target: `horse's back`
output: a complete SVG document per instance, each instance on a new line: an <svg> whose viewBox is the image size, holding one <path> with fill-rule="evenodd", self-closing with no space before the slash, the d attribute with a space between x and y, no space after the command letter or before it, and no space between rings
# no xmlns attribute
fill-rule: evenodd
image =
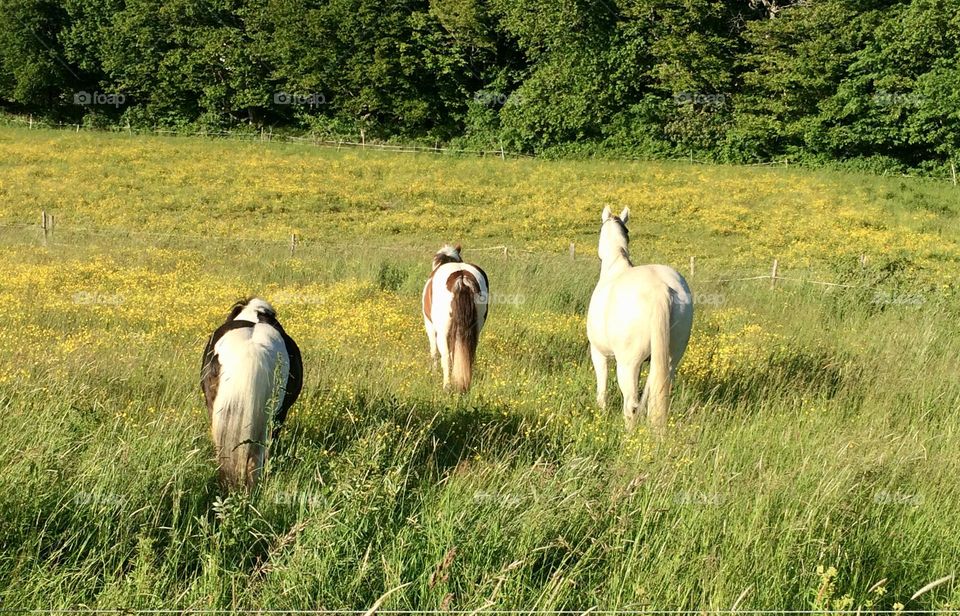
<svg viewBox="0 0 960 616"><path fill-rule="evenodd" d="M215 351L222 366L221 370L228 379L236 372L244 371L244 364L255 363L268 365L272 372L276 363L280 362L284 370L288 369L286 348L282 336L276 328L266 323L261 322L248 327L235 329L223 335L215 346Z"/></svg>
<svg viewBox="0 0 960 616"><path fill-rule="evenodd" d="M472 275L476 280L479 286L481 293L486 293L488 289L488 282L485 273L478 267L470 263L462 262L450 262L442 265L436 269L433 275L433 285L440 285L445 289L449 290L448 286L448 282L451 276L457 272L464 271Z"/></svg>
<svg viewBox="0 0 960 616"><path fill-rule="evenodd" d="M643 265L630 268L611 281L599 283L588 314L588 334L592 342L614 354L621 348L628 353L635 351L632 347L647 348L649 344L648 326L654 314L666 303L670 310L671 348L682 354L690 335L693 313L692 296L683 275L667 265Z"/></svg>
<svg viewBox="0 0 960 616"><path fill-rule="evenodd" d="M665 295L669 299L671 306L692 306L692 297L688 286L682 275L674 269L665 265L642 265L631 268L607 284L608 302L621 306L629 312L632 306L658 304Z"/></svg>
<svg viewBox="0 0 960 616"><path fill-rule="evenodd" d="M658 284L666 285L676 296L678 302L691 302L690 290L683 276L676 270L670 266L658 264L634 266L621 277L631 278L651 289L657 288Z"/></svg>

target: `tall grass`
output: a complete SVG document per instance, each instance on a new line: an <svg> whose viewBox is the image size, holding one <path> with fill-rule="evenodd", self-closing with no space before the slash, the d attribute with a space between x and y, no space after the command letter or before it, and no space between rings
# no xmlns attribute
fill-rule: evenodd
<svg viewBox="0 0 960 616"><path fill-rule="evenodd" d="M767 249L686 229L654 240L661 255L678 255L711 246L710 260L690 283L701 299L689 356L676 386L669 435L623 434L616 393L606 414L594 408L593 378L581 321L598 269L592 256L572 260L547 248L574 240L584 255L596 230L591 211L572 216L558 200L547 213L576 232L532 230L487 199L514 203L510 182L529 171L544 180L562 175L549 163L529 162L498 180L488 162L293 152L281 147L256 150L197 141L149 140L131 142L150 157L137 171L121 171L114 136L47 136L70 160L76 147L127 182L129 206L113 227L92 202L71 206L22 178L62 178L72 198L102 190L100 176L84 177L29 142L22 132L3 130L3 149L30 152L29 165L0 167L7 223L29 218L37 205L68 211L45 248L32 230L8 229L0 237L8 275L0 281L0 544L0 599L4 608L78 608L366 609L391 588L384 609L728 609L739 599L743 609L939 609L960 604L960 588L951 581L909 600L924 585L955 571L960 552L958 336L959 299L951 283L955 270L957 196L933 186L848 176L840 189L836 177L773 171L763 182L819 186L823 193L786 196L799 207L809 198L864 199L865 221L898 233L937 233L942 259L930 255L935 242L901 246L899 255L872 254L864 266L826 234L806 273L866 288L709 281L767 258ZM275 450L263 489L251 500L219 493L197 377L203 340L236 297L253 291L275 300L282 322L303 348L307 385ZM261 241L279 213L224 211L206 185L230 182L222 171L232 157L293 158L300 165L357 167L360 210L377 202L359 187L398 186L395 172L412 179L426 165L437 192L472 183L475 164L494 186L461 196L471 221L451 237L431 227L429 215L376 232L376 218L355 222L302 209L303 226L318 233L292 257L284 244ZM476 387L465 397L445 395L431 370L417 305L432 251L441 239L464 239L466 256L482 264L502 302L494 304L479 346ZM749 183L753 170L654 165L662 183L686 187L708 180ZM188 163L190 178L175 198L203 197L195 210L169 214L163 191L149 188L152 176ZM556 163L589 192L623 171L614 163ZM249 241L122 235L136 219L141 231L207 232L206 217ZM509 255L469 252L471 242L539 242L543 250ZM386 220L405 221L418 198L382 192ZM779 188L757 198L743 224L782 206ZM909 197L946 203L932 218L913 218ZM735 193L702 205L713 217L744 203ZM71 226L107 227L121 239L71 230ZM640 216L631 235L640 254L646 233ZM261 183L281 182L272 166ZM511 205L535 218L541 208ZM773 248L794 239L770 237Z"/></svg>

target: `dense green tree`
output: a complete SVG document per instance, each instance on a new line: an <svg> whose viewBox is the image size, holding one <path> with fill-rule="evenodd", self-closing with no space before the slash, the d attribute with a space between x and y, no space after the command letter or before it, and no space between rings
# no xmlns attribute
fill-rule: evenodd
<svg viewBox="0 0 960 616"><path fill-rule="evenodd" d="M70 101L68 95L71 88L79 85L82 80L77 71L69 66L65 60L60 34L67 24L67 18L59 3L47 0L0 0L0 99L4 99L19 109L54 113Z"/></svg>
<svg viewBox="0 0 960 616"><path fill-rule="evenodd" d="M737 98L736 126L728 136L727 155L732 158L744 160L765 159L784 154L796 154L806 150L812 126L820 115L823 102L834 95L857 51L865 45L869 28L861 25L862 17L849 0L823 0L818 2L800 3L780 9L775 18L748 22L745 35L749 47L742 58L744 87Z"/></svg>
<svg viewBox="0 0 960 616"><path fill-rule="evenodd" d="M384 138L440 140L487 146L495 143L530 152L609 152L751 161L787 156L813 161L855 160L881 168L935 168L958 158L960 135L960 0L751 0L741 3L707 0L192 0L0 0L0 105L8 110L97 122L218 127L265 126ZM77 102L75 95L86 92L115 98Z"/></svg>
<svg viewBox="0 0 960 616"><path fill-rule="evenodd" d="M468 97L469 55L480 39L480 33L444 29L438 14L427 3L409 0L335 0L319 3L302 0L278 0L273 6L272 17L277 46L273 55L278 83L297 96L316 96L323 101L322 109L312 109L314 115L348 130L359 127L380 138L398 133L405 136L426 135L445 139L455 136L461 130ZM306 109L294 107L288 111L293 115L304 114Z"/></svg>

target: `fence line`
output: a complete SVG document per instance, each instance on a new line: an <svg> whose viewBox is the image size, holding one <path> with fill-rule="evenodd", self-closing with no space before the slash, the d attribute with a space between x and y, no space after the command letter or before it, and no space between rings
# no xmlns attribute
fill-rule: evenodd
<svg viewBox="0 0 960 616"><path fill-rule="evenodd" d="M321 243L317 240L308 240L294 233L287 239L262 238L238 236L232 237L194 234L174 232L157 232L133 230L116 230L85 227L69 227L63 231L109 238L135 238L139 237L160 239L183 240L198 242L216 242L287 245L291 247L294 252L302 247L322 246L326 248L361 248L390 251L428 253L432 254L432 249L419 248L411 246L383 245L361 242L333 243ZM45 236L53 234L53 228L40 225L2 223L0 228L24 231L43 231ZM471 247L469 251L492 251L505 253L516 253L539 254L535 251L511 247L504 245L483 247ZM41 217L47 220L53 219L49 214L44 213ZM59 245L74 245L63 243Z"/></svg>
<svg viewBox="0 0 960 616"><path fill-rule="evenodd" d="M799 282L809 284L847 288L864 288L870 285L855 285L822 281L779 276L775 279L780 280Z"/></svg>
<svg viewBox="0 0 960 616"><path fill-rule="evenodd" d="M772 279L770 275L760 275L751 277L735 278L717 279L709 280L698 280L698 282L707 283L717 283L738 282L743 281L764 280L768 280Z"/></svg>
<svg viewBox="0 0 960 616"><path fill-rule="evenodd" d="M368 142L363 134L359 135L361 141L356 141L356 135L348 135L332 139L315 136L302 136L274 133L261 128L259 132L237 131L196 130L187 132L160 128L140 128L113 126L102 128L85 127L80 124L55 123L12 115L0 116L0 122L17 122L27 125L30 129L34 127L91 132L164 135L190 137L219 137L243 141L263 141L309 145L320 147L355 148L404 153L464 154L482 157L519 158L538 159L537 155L504 150L503 144L486 150L478 149L442 147L438 145L432 147L415 144L394 144L376 141ZM723 164L716 161L698 159L694 157L674 157L664 158L623 156L610 159L618 160L656 162L665 161L707 165ZM955 164L951 161L951 173L947 175L917 175L902 173L894 175L906 178L951 182L955 187L958 183ZM789 167L791 162L788 156L778 159L749 163L736 163L741 167L769 167L778 166ZM795 166L806 167L803 163L792 161ZM886 172L882 172L882 177L893 177Z"/></svg>
<svg viewBox="0 0 960 616"><path fill-rule="evenodd" d="M26 124L31 130L35 127L62 130L72 130L90 132L100 132L189 137L216 137L244 141L258 141L301 144L325 147L370 149L374 150L405 153L464 154L482 157L491 156L502 158L536 158L530 154L508 151L501 145L488 149L455 148L414 144L397 144L375 141L368 142L363 134L358 142L353 134L332 139L309 135L303 136L275 133L262 129L258 132L205 130L181 131L156 127L150 128L133 128L129 124L125 127L113 126L102 128L85 127L80 124L54 123L15 116L4 116L5 121Z"/></svg>
<svg viewBox="0 0 960 616"><path fill-rule="evenodd" d="M367 250L404 252L428 255L433 253L433 249L410 246L382 245L362 242L328 243L306 240L294 232L288 239L213 236L172 232L160 232L82 227L69 227L68 232L116 239L137 237L173 240L186 240L196 242L233 242L289 246L291 256L304 247L337 250L361 248ZM720 284L736 282L769 281L772 289L781 281L841 288L867 288L873 286L841 283L780 275L779 260L774 258L772 268L769 274L709 279L696 278L696 257L691 255L687 275L698 284ZM55 217L44 210L40 217L40 225L24 223L0 223L0 228L27 232L39 231L44 246L78 246L78 244L50 241L56 234ZM537 251L502 245L470 247L471 252L496 252L507 258L511 255L540 255L552 257L561 257L563 253ZM567 256L570 260L595 260L593 256L575 254L575 245L571 242ZM866 255L860 255L861 267L866 265Z"/></svg>

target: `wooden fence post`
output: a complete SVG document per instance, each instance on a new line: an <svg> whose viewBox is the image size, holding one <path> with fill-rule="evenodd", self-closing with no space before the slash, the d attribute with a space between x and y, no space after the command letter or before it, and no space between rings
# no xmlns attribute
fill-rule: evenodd
<svg viewBox="0 0 960 616"><path fill-rule="evenodd" d="M690 256L689 263L690 277L693 278L695 274L695 256Z"/></svg>
<svg viewBox="0 0 960 616"><path fill-rule="evenodd" d="M571 260L575 260L575 245L574 243L570 243L569 248L569 255Z"/></svg>
<svg viewBox="0 0 960 616"><path fill-rule="evenodd" d="M951 160L951 166L952 182L955 187L957 184L957 179L955 162Z"/></svg>
<svg viewBox="0 0 960 616"><path fill-rule="evenodd" d="M297 244L297 237L296 233L292 233L290 239L290 257L294 257Z"/></svg>
<svg viewBox="0 0 960 616"><path fill-rule="evenodd" d="M778 259L774 258L771 273L771 282L770 287L771 289L775 288L778 274Z"/></svg>
<svg viewBox="0 0 960 616"><path fill-rule="evenodd" d="M507 258L508 254L508 248L509 247L505 246L503 248L503 254L504 258Z"/></svg>
<svg viewBox="0 0 960 616"><path fill-rule="evenodd" d="M43 236L43 243L45 247L47 244L49 230L48 227L48 217L46 211L42 209L41 216L41 225Z"/></svg>

